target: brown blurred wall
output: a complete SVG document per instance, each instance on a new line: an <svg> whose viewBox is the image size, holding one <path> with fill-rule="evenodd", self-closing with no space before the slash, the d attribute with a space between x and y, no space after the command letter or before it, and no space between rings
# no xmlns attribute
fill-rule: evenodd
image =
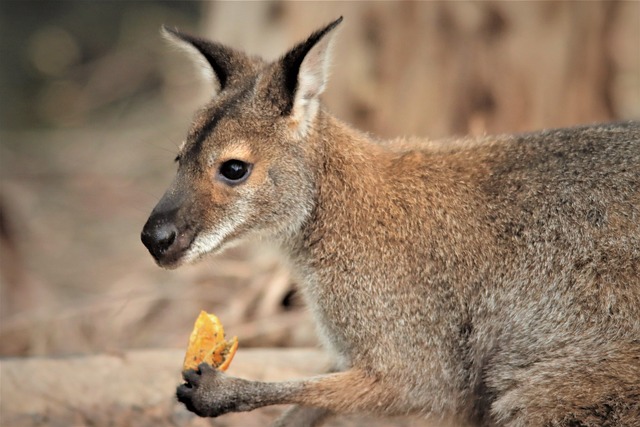
<svg viewBox="0 0 640 427"><path fill-rule="evenodd" d="M208 5L202 31L210 37L269 58L278 57L293 41L303 39L313 30L340 15L345 17L334 55L333 75L324 100L337 116L361 128L385 137L410 134L437 137L455 134L512 132L640 117L640 3L615 1L595 2L570 1L492 2L290 2L268 1L264 2L216 2Z"/></svg>

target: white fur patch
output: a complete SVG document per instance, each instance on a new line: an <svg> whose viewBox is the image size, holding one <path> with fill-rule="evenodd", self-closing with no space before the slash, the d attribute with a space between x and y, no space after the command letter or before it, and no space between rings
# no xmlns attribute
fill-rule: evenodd
<svg viewBox="0 0 640 427"><path fill-rule="evenodd" d="M225 220L214 229L207 232L202 232L196 237L183 257L184 263L190 263L196 261L205 255L219 253L226 247L231 245L234 241L225 241L238 227L246 221L246 212L247 204L245 200L241 199L232 210L235 214L226 216Z"/></svg>

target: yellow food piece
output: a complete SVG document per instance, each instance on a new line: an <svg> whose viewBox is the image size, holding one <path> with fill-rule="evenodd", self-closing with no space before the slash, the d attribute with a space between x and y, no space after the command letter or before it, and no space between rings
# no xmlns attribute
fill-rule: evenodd
<svg viewBox="0 0 640 427"><path fill-rule="evenodd" d="M236 352L238 345L237 336L228 341L224 340L224 329L218 318L214 315L201 311L195 323L189 339L189 343L185 357L183 366L183 370L193 369L197 369L198 365L204 362L220 370L225 371L228 367Z"/></svg>

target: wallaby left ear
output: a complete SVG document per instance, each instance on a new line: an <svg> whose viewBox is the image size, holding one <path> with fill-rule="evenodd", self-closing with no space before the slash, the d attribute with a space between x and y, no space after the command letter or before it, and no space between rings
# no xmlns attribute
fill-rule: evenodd
<svg viewBox="0 0 640 427"><path fill-rule="evenodd" d="M333 30L343 21L342 16L322 29L315 32L305 41L297 45L282 57L279 62L283 73L281 78L287 101L284 106L283 115L288 115L293 118L297 125L297 132L302 135L306 134L307 127L317 112L319 104L319 95L324 91L328 78L330 62L330 54L333 37Z"/></svg>
<svg viewBox="0 0 640 427"><path fill-rule="evenodd" d="M196 54L196 58L204 62L204 70L211 80L218 83L220 92L254 70L254 64L248 56L231 48L216 42L211 41L163 26L162 31L163 35L170 40L176 42L179 46L187 48Z"/></svg>

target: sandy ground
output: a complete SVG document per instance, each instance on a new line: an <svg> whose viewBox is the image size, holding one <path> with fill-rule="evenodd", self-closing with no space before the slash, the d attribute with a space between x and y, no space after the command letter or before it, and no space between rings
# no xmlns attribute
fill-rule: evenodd
<svg viewBox="0 0 640 427"><path fill-rule="evenodd" d="M83 357L11 359L0 360L0 419L2 425L15 427L58 426L111 426L115 427L136 426L172 426L189 427L212 426L266 426L281 413L284 407L268 407L245 413L230 414L214 419L201 419L190 413L173 398L176 386L180 381L180 368L184 354L179 350L146 350ZM321 373L328 364L328 360L322 352L312 349L283 350L265 349L249 349L238 352L228 372L232 375L258 380L273 381L297 378ZM326 424L330 427L353 427L358 426L387 427L427 427L424 421L409 418L379 419L352 415L334 418Z"/></svg>

